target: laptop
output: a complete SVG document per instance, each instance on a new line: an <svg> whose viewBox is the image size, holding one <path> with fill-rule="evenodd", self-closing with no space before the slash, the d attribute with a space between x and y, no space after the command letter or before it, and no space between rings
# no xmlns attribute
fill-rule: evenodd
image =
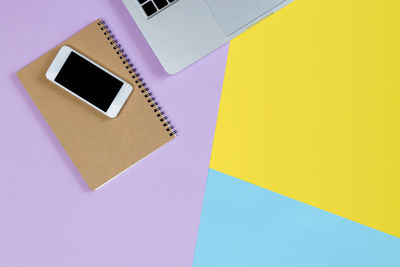
<svg viewBox="0 0 400 267"><path fill-rule="evenodd" d="M123 2L167 73L174 74L179 72L188 66L227 42L244 31L249 27L287 5L294 0L123 0Z"/></svg>

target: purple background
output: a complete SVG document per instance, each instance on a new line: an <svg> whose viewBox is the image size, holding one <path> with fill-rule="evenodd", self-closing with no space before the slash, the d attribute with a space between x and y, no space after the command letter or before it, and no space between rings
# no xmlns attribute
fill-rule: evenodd
<svg viewBox="0 0 400 267"><path fill-rule="evenodd" d="M1 0L0 7L1 38L0 83L0 266L108 266L174 266L191 266L193 257L212 143L224 73L228 46L223 47L177 75L171 77L165 73L142 36L120 0L7 1ZM168 144L97 192L90 191L16 76L17 71L62 41L99 17L105 19L129 55L138 67L178 130L178 138Z"/></svg>

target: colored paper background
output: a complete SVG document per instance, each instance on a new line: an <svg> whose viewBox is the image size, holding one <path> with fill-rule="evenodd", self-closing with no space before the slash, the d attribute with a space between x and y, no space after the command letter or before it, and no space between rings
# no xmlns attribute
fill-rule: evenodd
<svg viewBox="0 0 400 267"><path fill-rule="evenodd" d="M400 236L400 140L400 75L398 75L400 58L400 2L396 0L374 1L370 0L336 1L298 0L255 26L231 42L210 166L214 169L330 212L396 236Z"/></svg>
<svg viewBox="0 0 400 267"><path fill-rule="evenodd" d="M193 258L209 158L228 48L223 47L177 75L171 77L165 73L120 1L111 0L93 1L41 1L0 2L0 22L3 26L2 58L0 62L0 121L3 126L0 131L0 266L191 266ZM230 48L211 163L211 167L235 177L210 170L196 253L195 266L260 266L285 264L328 266L395 266L399 264L397 238L279 195L283 195L400 237L399 155L400 101L399 50L400 5L396 0L372 1L336 1L298 0L232 41ZM141 72L178 130L178 138L135 166L98 192L90 192L75 168L16 77L17 71L98 17L105 19ZM262 189L234 177L259 185Z"/></svg>
<svg viewBox="0 0 400 267"><path fill-rule="evenodd" d="M264 266L285 267L289 266L320 267L355 267L378 266L392 267L400 266L400 239L297 201L216 171L210 169L208 178L193 267L241 267L245 266L258 267Z"/></svg>
<svg viewBox="0 0 400 267"><path fill-rule="evenodd" d="M191 266L193 258L215 124L227 53L227 45L176 76L169 76L163 70L123 5L121 1L54 1L43 0L39 1L0 1L0 22L2 30L0 78L0 266L12 267L17 266L76 266L131 266ZM89 190L65 152L16 77L16 71L29 63L100 16L105 19L130 57L137 66L162 106L178 130L178 138L165 146L95 193Z"/></svg>

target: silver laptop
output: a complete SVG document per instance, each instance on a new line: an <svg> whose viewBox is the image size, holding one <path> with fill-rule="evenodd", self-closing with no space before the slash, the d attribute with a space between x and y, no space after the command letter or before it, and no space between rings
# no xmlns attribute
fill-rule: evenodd
<svg viewBox="0 0 400 267"><path fill-rule="evenodd" d="M264 18L272 14L294 0L123 0L125 5L167 73L174 74L178 72L222 45L244 31L249 27Z"/></svg>

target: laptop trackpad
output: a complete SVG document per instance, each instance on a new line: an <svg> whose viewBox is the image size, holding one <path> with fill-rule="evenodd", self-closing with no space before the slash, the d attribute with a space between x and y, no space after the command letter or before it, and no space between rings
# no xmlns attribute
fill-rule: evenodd
<svg viewBox="0 0 400 267"><path fill-rule="evenodd" d="M221 25L225 33L229 35L233 33L269 11L286 0L205 0L208 4L214 15L217 19Z"/></svg>

